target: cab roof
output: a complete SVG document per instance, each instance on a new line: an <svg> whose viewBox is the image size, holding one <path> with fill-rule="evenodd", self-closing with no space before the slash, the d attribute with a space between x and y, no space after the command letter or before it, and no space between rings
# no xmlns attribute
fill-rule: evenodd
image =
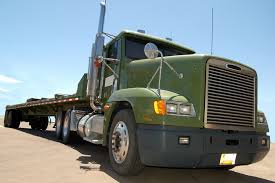
<svg viewBox="0 0 275 183"><path fill-rule="evenodd" d="M195 51L189 48L176 43L172 41L170 41L166 39L150 35L147 34L134 31L127 30L123 30L123 31L119 33L116 37L120 37L129 35L130 36L142 38L148 39L155 40L158 42L161 42L166 44L171 45L174 47L178 48L183 49L191 53L191 54L196 52Z"/></svg>

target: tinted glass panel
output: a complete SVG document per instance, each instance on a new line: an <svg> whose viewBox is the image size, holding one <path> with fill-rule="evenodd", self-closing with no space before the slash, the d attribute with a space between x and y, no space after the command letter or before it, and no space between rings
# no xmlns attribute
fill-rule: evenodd
<svg viewBox="0 0 275 183"><path fill-rule="evenodd" d="M118 41L115 42L109 47L107 57L110 58L117 58L118 46Z"/></svg>
<svg viewBox="0 0 275 183"><path fill-rule="evenodd" d="M144 46L150 41L139 40L132 38L127 38L126 41L126 57L127 57L134 60L145 59L146 57L144 53ZM181 50L173 49L175 48L170 48L163 44L157 43L155 43L160 51L162 52L164 56L184 55L189 54L190 54L189 52Z"/></svg>

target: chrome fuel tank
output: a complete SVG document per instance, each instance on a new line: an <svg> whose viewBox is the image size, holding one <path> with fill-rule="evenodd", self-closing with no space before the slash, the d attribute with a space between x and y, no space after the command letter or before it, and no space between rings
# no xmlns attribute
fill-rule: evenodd
<svg viewBox="0 0 275 183"><path fill-rule="evenodd" d="M77 126L77 131L79 135L83 138L85 137L88 138L93 138L98 135L102 135L103 134L103 130L104 116L99 114L95 115L88 114L88 115L83 116L80 120Z"/></svg>

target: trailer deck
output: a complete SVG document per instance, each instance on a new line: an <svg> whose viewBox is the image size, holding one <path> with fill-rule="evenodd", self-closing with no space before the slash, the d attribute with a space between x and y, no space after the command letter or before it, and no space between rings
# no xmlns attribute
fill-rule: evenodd
<svg viewBox="0 0 275 183"><path fill-rule="evenodd" d="M24 103L13 105L9 105L5 108L8 110L15 109L28 108L26 107L41 106L46 105L53 104L68 103L77 101L81 101L81 99L77 97L75 97L73 98L58 99L54 98L42 99L34 101Z"/></svg>
<svg viewBox="0 0 275 183"><path fill-rule="evenodd" d="M54 98L43 98L39 99L33 98L28 99L25 103L23 103L12 105L8 105L6 106L6 110L22 109L26 109L32 107L41 107L45 106L54 105L56 106L60 104L66 104L83 103L90 100L86 97L87 79L87 74L85 73L82 77L78 84L78 87L76 93L71 95L57 94L56 93Z"/></svg>

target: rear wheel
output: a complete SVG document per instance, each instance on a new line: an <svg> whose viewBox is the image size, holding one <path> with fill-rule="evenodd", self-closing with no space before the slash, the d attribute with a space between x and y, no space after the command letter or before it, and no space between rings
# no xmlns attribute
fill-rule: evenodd
<svg viewBox="0 0 275 183"><path fill-rule="evenodd" d="M135 175L142 171L144 167L140 160L136 135L136 122L132 110L128 109L123 109L116 114L113 120L110 131L109 136L109 145L108 143L110 161L113 168L118 174L123 175Z"/></svg>
<svg viewBox="0 0 275 183"><path fill-rule="evenodd" d="M39 128L38 123L37 121L32 121L30 122L29 123L30 127L31 125L31 129L36 130L40 129Z"/></svg>
<svg viewBox="0 0 275 183"><path fill-rule="evenodd" d="M30 125L32 129L37 130L41 130L45 131L47 129L48 125L48 117L37 117L33 119L31 119L30 123L29 121L29 125Z"/></svg>
<svg viewBox="0 0 275 183"><path fill-rule="evenodd" d="M44 131L47 129L48 125L48 117L41 117L40 122L41 120L40 125L40 129Z"/></svg>
<svg viewBox="0 0 275 183"><path fill-rule="evenodd" d="M7 124L8 120L8 112L10 112L6 110L5 113L4 123L4 127L9 127L8 122Z"/></svg>
<svg viewBox="0 0 275 183"><path fill-rule="evenodd" d="M70 140L71 133L70 129L71 117L71 110L68 110L65 115L63 126L62 133L62 141L64 144L68 144Z"/></svg>
<svg viewBox="0 0 275 183"><path fill-rule="evenodd" d="M18 128L20 125L20 117L18 112L14 110L10 110L12 111L7 111L7 116L5 117L7 117L4 122L4 126L7 127L14 128Z"/></svg>
<svg viewBox="0 0 275 183"><path fill-rule="evenodd" d="M64 116L64 112L62 111L58 111L58 112L56 116L56 129L55 127L56 137L57 139L61 139L61 137L63 126Z"/></svg>

